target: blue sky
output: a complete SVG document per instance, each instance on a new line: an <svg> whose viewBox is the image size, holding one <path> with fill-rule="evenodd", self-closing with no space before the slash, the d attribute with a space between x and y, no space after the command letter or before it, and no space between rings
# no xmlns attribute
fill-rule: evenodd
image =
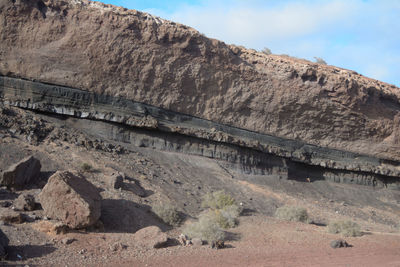
<svg viewBox="0 0 400 267"><path fill-rule="evenodd" d="M270 48L274 54L284 54L312 60L316 57L322 57L328 64L354 70L366 76L400 86L400 1L395 0L258 0L143 0L103 0L103 2L151 13L160 17L182 23L195 28L209 37L215 38L226 42L260 50L266 47Z"/></svg>

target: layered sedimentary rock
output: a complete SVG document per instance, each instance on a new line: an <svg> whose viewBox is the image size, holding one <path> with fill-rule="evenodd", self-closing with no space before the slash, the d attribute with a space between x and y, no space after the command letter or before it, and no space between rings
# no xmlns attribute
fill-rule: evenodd
<svg viewBox="0 0 400 267"><path fill-rule="evenodd" d="M352 71L283 56L267 55L207 38L191 28L136 11L88 1L22 1L0 0L0 101L7 104L37 110L85 118L109 121L131 126L148 128L246 148L304 164L337 170L361 172L398 177L400 170L400 88L364 77Z"/></svg>

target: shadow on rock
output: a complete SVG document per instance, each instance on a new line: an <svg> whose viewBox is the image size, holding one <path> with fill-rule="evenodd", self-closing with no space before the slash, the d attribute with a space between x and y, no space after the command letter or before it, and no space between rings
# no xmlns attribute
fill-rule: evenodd
<svg viewBox="0 0 400 267"><path fill-rule="evenodd" d="M19 195L15 193L8 190L4 188L0 188L0 200L13 200L17 198L18 196Z"/></svg>
<svg viewBox="0 0 400 267"><path fill-rule="evenodd" d="M162 231L166 231L170 229L170 227L160 222L157 217L155 217L151 211L151 207L146 205L138 204L131 201L124 200L120 199L103 199L102 202L102 210L100 219L103 223L105 232L126 233L134 233L139 230L146 227L151 226L158 226Z"/></svg>
<svg viewBox="0 0 400 267"><path fill-rule="evenodd" d="M12 261L18 261L23 260L40 257L51 253L55 251L57 249L56 248L50 245L42 245L44 246L36 245L24 245L20 246L9 246L7 247L7 251L8 255L7 260Z"/></svg>
<svg viewBox="0 0 400 267"><path fill-rule="evenodd" d="M130 181L130 183L123 183L122 185L122 189L129 191L141 197L146 197L150 196L155 193L154 192L150 190L147 190L143 188L138 180L129 177L125 177L125 179Z"/></svg>

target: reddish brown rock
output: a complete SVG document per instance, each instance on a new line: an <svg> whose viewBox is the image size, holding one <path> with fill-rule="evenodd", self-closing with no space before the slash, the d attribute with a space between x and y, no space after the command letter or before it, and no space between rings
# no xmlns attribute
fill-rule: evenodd
<svg viewBox="0 0 400 267"><path fill-rule="evenodd" d="M9 187L13 187L20 188L35 181L39 177L41 168L41 164L39 160L32 156L28 156L30 157L25 158L19 162L11 166L4 172L0 178L0 184Z"/></svg>
<svg viewBox="0 0 400 267"><path fill-rule="evenodd" d="M230 125L323 146L400 160L399 125L400 103L400 91L397 87L364 77L352 71L284 56L268 55L255 51L228 45L216 40L207 38L194 29L140 12L83 0L67 1L24 1L0 0L0 74L20 77L74 87L103 94L122 97Z"/></svg>
<svg viewBox="0 0 400 267"><path fill-rule="evenodd" d="M67 171L59 171L50 177L48 182L39 195L40 202L44 210L45 215L53 219L57 219L69 227L75 229L84 228L95 224L100 217L101 213L101 197L97 189L83 177L75 175Z"/></svg>
<svg viewBox="0 0 400 267"><path fill-rule="evenodd" d="M145 228L141 229L134 234L134 238L136 246L141 246L151 248L160 248L165 247L168 240L167 235L167 234L162 232L161 229L156 226L150 226Z"/></svg>

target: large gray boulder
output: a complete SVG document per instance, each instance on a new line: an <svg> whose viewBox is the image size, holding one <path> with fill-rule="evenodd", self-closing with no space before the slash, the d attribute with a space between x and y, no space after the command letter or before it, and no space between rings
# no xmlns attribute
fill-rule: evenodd
<svg viewBox="0 0 400 267"><path fill-rule="evenodd" d="M36 181L35 180L39 177L41 168L41 164L39 160L32 156L26 158L11 166L5 171L3 173L0 177L0 184L4 186L19 188Z"/></svg>
<svg viewBox="0 0 400 267"><path fill-rule="evenodd" d="M52 219L56 219L73 229L85 228L94 224L100 218L101 212L101 197L96 187L89 182L83 177L67 171L59 171L52 175L39 195L40 202L44 210L45 215Z"/></svg>

